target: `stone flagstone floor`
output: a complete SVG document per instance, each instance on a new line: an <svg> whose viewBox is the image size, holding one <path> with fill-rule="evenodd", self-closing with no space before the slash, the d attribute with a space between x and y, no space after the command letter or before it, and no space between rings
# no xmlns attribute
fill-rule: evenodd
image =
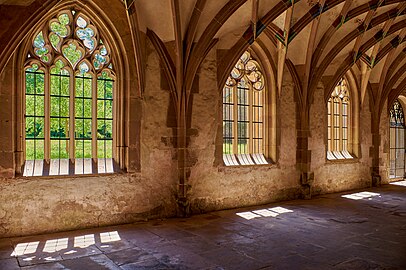
<svg viewBox="0 0 406 270"><path fill-rule="evenodd" d="M126 225L105 227L25 237L0 239L0 270L27 269L78 269L82 270L107 269L279 269L406 269L406 180L398 183L375 188L327 195L308 200L296 200L240 209L229 210L200 215L185 219L171 219Z"/></svg>

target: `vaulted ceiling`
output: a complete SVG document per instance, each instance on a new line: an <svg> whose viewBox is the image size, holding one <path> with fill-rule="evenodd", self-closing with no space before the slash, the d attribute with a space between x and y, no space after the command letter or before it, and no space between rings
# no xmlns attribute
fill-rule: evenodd
<svg viewBox="0 0 406 270"><path fill-rule="evenodd" d="M217 49L230 49L244 37L249 43L254 39L259 40L267 46L277 67L278 85L280 87L286 60L296 67L303 90L314 88L323 77L331 78L329 89L350 69L356 70L360 78L361 97L364 98L370 85L375 85L373 94L376 102L383 103L382 97L388 97L390 91L397 89L397 94L406 87L406 38L406 2L402 0L292 0L239 0L235 1L219 0L125 0L126 7L135 6L138 17L140 31L152 30L163 42L176 40L178 35L183 40L191 37L189 31L193 31L193 42L198 44L207 36L217 41Z"/></svg>

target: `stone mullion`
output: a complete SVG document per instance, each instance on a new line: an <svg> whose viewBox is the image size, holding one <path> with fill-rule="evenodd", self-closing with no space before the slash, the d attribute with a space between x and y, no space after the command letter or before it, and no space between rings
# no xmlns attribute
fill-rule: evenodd
<svg viewBox="0 0 406 270"><path fill-rule="evenodd" d="M342 99L339 99L339 104L338 108L339 112L338 115L339 113L339 147L338 151L343 151L343 104Z"/></svg>
<svg viewBox="0 0 406 270"><path fill-rule="evenodd" d="M120 169L124 170L129 168L128 157L129 154L127 145L126 138L129 138L130 129L127 128L130 117L129 110L126 110L125 100L130 99L130 94L126 91L122 91L123 87L123 82L117 79L119 77L113 77L114 80L113 85L113 142L112 146L113 150L112 156L114 161L113 166L119 165Z"/></svg>
<svg viewBox="0 0 406 270"><path fill-rule="evenodd" d="M379 166L380 152L379 154L380 140L379 125L380 119L379 110L371 110L373 111L371 120L372 146L372 166L371 170L372 176L372 186L376 186L380 185L381 179L380 173L379 170Z"/></svg>
<svg viewBox="0 0 406 270"><path fill-rule="evenodd" d="M74 71L72 69L70 79L70 85L69 90L70 94L69 103L69 147L70 171L74 171L74 167L73 167L75 160L75 107L76 85L76 79Z"/></svg>
<svg viewBox="0 0 406 270"><path fill-rule="evenodd" d="M253 115L253 96L254 92L252 88L254 87L250 86L249 88L248 97L248 117L249 121L248 136L248 154L252 154L253 152L253 143L254 139L253 138L254 134Z"/></svg>
<svg viewBox="0 0 406 270"><path fill-rule="evenodd" d="M233 94L233 118L232 126L233 128L233 138L232 142L233 154L238 154L238 87L236 86L232 88Z"/></svg>
<svg viewBox="0 0 406 270"><path fill-rule="evenodd" d="M335 151L339 151L339 147L337 148L336 140L338 139L340 145L340 131L337 132L336 127L336 114L340 112L339 111L337 112L335 97L334 99L333 97L333 108L332 113L333 111L333 146L332 150ZM339 125L340 118L338 115L338 127Z"/></svg>
<svg viewBox="0 0 406 270"><path fill-rule="evenodd" d="M352 114L351 105L350 101L348 100L346 101L347 107L347 117L346 115L347 123L347 151L355 156L357 156L357 155L354 150L354 144L352 134L353 133L352 130L354 126L352 119L355 115Z"/></svg>
<svg viewBox="0 0 406 270"><path fill-rule="evenodd" d="M311 198L311 178L310 174L311 152L309 149L308 141L310 134L309 121L309 109L306 105L302 107L298 107L299 112L297 118L297 152L296 156L297 168L300 172L300 183L302 187L302 196L305 198Z"/></svg>
<svg viewBox="0 0 406 270"><path fill-rule="evenodd" d="M178 106L177 133L177 145L178 175L178 204L180 208L180 215L184 216L188 214L187 205L187 182L188 177L187 148L186 113L187 113L186 102L184 93L183 92Z"/></svg>
<svg viewBox="0 0 406 270"><path fill-rule="evenodd" d="M92 140L92 144L91 142L92 148L92 169L93 173L97 173L98 172L97 167L97 84L97 74L92 74L92 106L91 110L92 120L91 124Z"/></svg>
<svg viewBox="0 0 406 270"><path fill-rule="evenodd" d="M334 119L333 106L334 108L333 100L331 97L330 100L328 102L328 106L330 106L330 115L327 116L330 118L330 130L327 132L329 132L330 140L328 143L329 143L328 150L333 151L334 149Z"/></svg>
<svg viewBox="0 0 406 270"><path fill-rule="evenodd" d="M51 145L50 138L50 71L48 68L44 75L44 158L47 163L49 163L50 157L50 143Z"/></svg>
<svg viewBox="0 0 406 270"><path fill-rule="evenodd" d="M113 88L113 108L112 113L113 117L112 134L113 138L112 149L112 154L113 160L117 160L122 167L125 163L124 158L123 148L117 148L117 145L123 145L123 143L118 144L122 139L124 142L125 135L123 134L124 132L122 129L118 130L117 127L118 127L118 123L125 123L125 119L124 114L119 114L117 113L117 109L119 102L123 99L121 98L117 98L118 93L117 92L117 88L116 86L119 82L114 77ZM119 158L123 153L123 159Z"/></svg>

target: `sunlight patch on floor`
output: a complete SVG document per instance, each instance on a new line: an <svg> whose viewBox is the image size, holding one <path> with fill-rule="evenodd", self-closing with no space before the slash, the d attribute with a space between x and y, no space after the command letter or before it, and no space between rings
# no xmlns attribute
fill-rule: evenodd
<svg viewBox="0 0 406 270"><path fill-rule="evenodd" d="M74 238L74 247L85 248L95 244L95 241L94 234L87 234L89 235L78 236Z"/></svg>
<svg viewBox="0 0 406 270"><path fill-rule="evenodd" d="M293 212L293 211L283 207L272 207L274 208L263 209L250 211L242 212L235 214L247 220L251 220L252 219L262 217L276 217L281 214Z"/></svg>
<svg viewBox="0 0 406 270"><path fill-rule="evenodd" d="M391 185L404 186L406 187L406 180L402 180L404 181L399 181L390 183Z"/></svg>
<svg viewBox="0 0 406 270"><path fill-rule="evenodd" d="M379 196L380 198L380 194L379 193L369 192L360 192L351 194L343 195L342 196L342 197L355 200L367 199L371 199L371 197Z"/></svg>
<svg viewBox="0 0 406 270"><path fill-rule="evenodd" d="M45 243L41 241L30 242L22 243L17 244L14 249L10 256L16 257L26 255L33 255L31 256L27 256L22 260L27 261L31 261L37 257L34 254L41 252L41 248L39 249L37 248L43 246L42 252L47 253L55 253L61 251L66 255L75 253L78 251L71 248L87 248L98 243L108 243L112 242L121 241L121 237L117 231L112 231L110 232L104 232L99 235L95 234L89 234L78 236L71 238L65 237L67 238L52 239L46 240ZM47 257L41 257L46 261L52 261L57 260L51 256Z"/></svg>
<svg viewBox="0 0 406 270"><path fill-rule="evenodd" d="M114 232L110 232L100 233L100 235L101 243L105 243L118 241L121 240L121 239L117 231L112 231Z"/></svg>
<svg viewBox="0 0 406 270"><path fill-rule="evenodd" d="M38 241L35 242L21 243L17 245L11 255L12 256L20 256L28 254L32 254L35 253L40 242Z"/></svg>
<svg viewBox="0 0 406 270"><path fill-rule="evenodd" d="M66 249L68 246L68 238L60 238L62 239L57 239L47 240L44 247L43 251L45 252L52 253L61 250Z"/></svg>

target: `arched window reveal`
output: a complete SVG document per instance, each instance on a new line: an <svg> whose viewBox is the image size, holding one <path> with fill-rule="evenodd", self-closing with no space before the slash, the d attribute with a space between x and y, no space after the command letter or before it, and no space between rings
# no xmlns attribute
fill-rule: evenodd
<svg viewBox="0 0 406 270"><path fill-rule="evenodd" d="M97 28L87 16L73 10L68 10L57 13L58 15L46 22L34 36L27 57L25 68L25 159L24 176L49 175L87 174L113 172L113 140L115 132L113 122L114 115L113 104L115 75L111 61L110 50L108 44L104 42Z"/></svg>
<svg viewBox="0 0 406 270"><path fill-rule="evenodd" d="M389 174L390 178L404 177L405 171L405 129L404 114L402 106L399 101L400 100L395 100L391 108L390 113L390 169Z"/></svg>
<svg viewBox="0 0 406 270"><path fill-rule="evenodd" d="M350 96L347 82L343 77L336 86L331 95L327 103L328 119L328 125L327 136L328 140L327 149L328 147L327 155L327 159L331 160L342 159L351 159L353 158L349 152L349 147L350 127L351 111L350 100Z"/></svg>
<svg viewBox="0 0 406 270"><path fill-rule="evenodd" d="M257 61L253 59L247 50L240 58L234 67L223 89L223 158L225 165L243 165L268 164L265 158L265 129L265 100L266 96L264 76Z"/></svg>

